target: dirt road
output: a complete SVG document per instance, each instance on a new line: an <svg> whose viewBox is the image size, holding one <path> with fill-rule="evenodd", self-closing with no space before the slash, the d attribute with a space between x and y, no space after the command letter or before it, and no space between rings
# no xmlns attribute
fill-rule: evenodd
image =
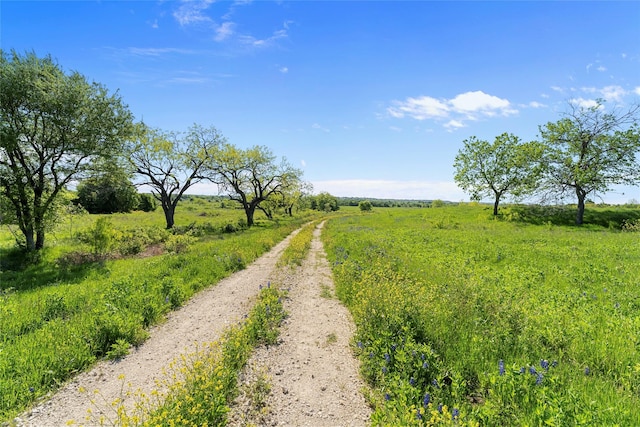
<svg viewBox="0 0 640 427"><path fill-rule="evenodd" d="M162 370L180 355L191 352L197 344L217 340L227 326L239 321L250 309L261 286L269 281L291 289L285 309L291 314L283 327L280 345L258 349L243 377L250 382L252 369L258 366L272 374L271 390L263 419L250 422L262 425L364 425L369 415L369 410L359 391L362 386L357 373L357 364L348 346L353 327L348 312L335 298L327 298L333 291L331 272L327 264L317 227L309 256L301 268L293 272L276 269L276 262L292 236L287 238L244 270L201 292L181 308L168 316L167 321L151 330L147 341L118 362L103 361L87 372L78 375L50 399L15 420L18 426L49 427L65 426L72 419L76 425L93 425L95 418L87 418L87 410L95 407L90 400L96 398L95 390L99 391L99 401L108 403L124 397L126 407L133 404L134 399L123 396L123 378L129 389L148 394L156 387L156 380L162 379ZM232 423L243 425L251 412L240 400L232 412Z"/></svg>

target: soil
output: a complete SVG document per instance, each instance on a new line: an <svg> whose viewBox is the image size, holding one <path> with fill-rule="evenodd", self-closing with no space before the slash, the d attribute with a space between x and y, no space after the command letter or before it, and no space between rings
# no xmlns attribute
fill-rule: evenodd
<svg viewBox="0 0 640 427"><path fill-rule="evenodd" d="M161 372L181 355L193 352L199 344L215 341L229 325L239 322L252 306L261 286L269 282L290 290L284 306L289 315L281 328L281 336L278 345L258 349L239 378L241 393L231 408L230 425L355 426L367 424L371 412L361 392L364 386L358 375L358 365L350 348L350 341L354 328L348 311L333 296L334 290L330 267L327 263L320 238L322 223L315 231L310 254L301 267L293 270L276 268L277 260L295 232L245 269L202 291L181 308L169 314L165 322L151 329L149 339L118 361L102 361L89 371L77 375L49 399L41 403L15 420L16 426L53 427L69 425L71 419L75 425L98 425L97 417L102 409L108 418L114 419L109 403L121 398L129 409L135 400L123 393L123 387L149 395L163 377ZM87 416L90 408L94 416ZM97 399L97 405L90 402Z"/></svg>

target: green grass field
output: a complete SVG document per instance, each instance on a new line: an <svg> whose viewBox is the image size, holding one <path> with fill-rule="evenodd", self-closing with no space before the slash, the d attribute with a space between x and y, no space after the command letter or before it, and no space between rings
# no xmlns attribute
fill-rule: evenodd
<svg viewBox="0 0 640 427"><path fill-rule="evenodd" d="M175 231L171 233L164 230L162 211L103 216L86 216L61 221L36 262L26 262L23 253L14 249L14 238L5 226L0 234L0 251L2 263L0 274L0 421L9 420L74 374L89 367L99 358L120 356L126 353L128 347L142 342L147 336L146 328L161 320L166 313L180 306L198 291L243 268L280 241L292 231L320 214L309 212L292 217L280 217L274 222L256 214L256 225L250 229L243 228L244 211L224 207L205 198L193 197L178 206ZM91 229L99 218L107 218L109 243L99 257L93 257L91 244L78 242L77 237ZM160 254L144 256L146 245L159 245L166 249Z"/></svg>
<svg viewBox="0 0 640 427"><path fill-rule="evenodd" d="M482 425L495 426L640 425L640 234L610 226L621 217L638 218L638 210L588 208L599 223L581 227L570 226L565 214L546 217L534 209L514 208L501 220L492 219L486 207L463 205L426 209L375 209L373 213L330 220L322 237L334 269L338 297L349 307L357 324L356 349L360 355L363 373L375 392L369 397L375 406L373 425Z"/></svg>

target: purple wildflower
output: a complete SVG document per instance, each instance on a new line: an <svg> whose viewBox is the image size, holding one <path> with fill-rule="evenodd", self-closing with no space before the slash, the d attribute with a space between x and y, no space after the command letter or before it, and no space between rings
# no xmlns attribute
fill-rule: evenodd
<svg viewBox="0 0 640 427"><path fill-rule="evenodd" d="M384 397L385 401L389 401L391 398L391 396L387 393L385 393Z"/></svg>
<svg viewBox="0 0 640 427"><path fill-rule="evenodd" d="M525 367L521 367L519 372L520 374L524 374L526 370L525 371Z"/></svg>
<svg viewBox="0 0 640 427"><path fill-rule="evenodd" d="M423 419L423 417L421 413L419 407L416 411L416 419L421 420Z"/></svg>
<svg viewBox="0 0 640 427"><path fill-rule="evenodd" d="M428 407L428 406L430 402L430 394L428 393L424 395L423 401L423 405L425 408Z"/></svg>
<svg viewBox="0 0 640 427"><path fill-rule="evenodd" d="M439 385L437 379L433 379L432 381L432 385L437 388L439 388Z"/></svg>
<svg viewBox="0 0 640 427"><path fill-rule="evenodd" d="M359 348L363 348L364 347L362 342L360 340L357 344L358 349Z"/></svg>
<svg viewBox="0 0 640 427"><path fill-rule="evenodd" d="M502 359L498 362L499 371L499 375L502 376L506 373L505 372L504 363Z"/></svg>
<svg viewBox="0 0 640 427"><path fill-rule="evenodd" d="M537 372L534 366L530 366L529 371L532 375L538 374L537 373Z"/></svg>
<svg viewBox="0 0 640 427"><path fill-rule="evenodd" d="M423 362L422 368L425 369L429 367L429 364L427 362Z"/></svg>
<svg viewBox="0 0 640 427"><path fill-rule="evenodd" d="M585 375L589 375L590 373L590 368L587 366L584 371L585 373Z"/></svg>
<svg viewBox="0 0 640 427"><path fill-rule="evenodd" d="M388 372L388 370L386 366L381 368L383 369L382 370L383 374L389 373Z"/></svg>
<svg viewBox="0 0 640 427"><path fill-rule="evenodd" d="M389 362L390 360L390 355L386 353L385 352L384 357L386 362Z"/></svg>
<svg viewBox="0 0 640 427"><path fill-rule="evenodd" d="M439 403L437 409L440 414L442 414L443 410L443 404L441 403Z"/></svg>
<svg viewBox="0 0 640 427"><path fill-rule="evenodd" d="M268 288L272 287L271 286L270 280L269 282L268 280L267 287Z"/></svg>
<svg viewBox="0 0 640 427"><path fill-rule="evenodd" d="M536 385L538 385L542 384L542 383L544 379L543 375L539 373L537 375L536 381Z"/></svg>
<svg viewBox="0 0 640 427"><path fill-rule="evenodd" d="M549 366L549 362L547 360L543 359L540 362L541 367L546 370L548 370Z"/></svg>
<svg viewBox="0 0 640 427"><path fill-rule="evenodd" d="M459 416L459 410L458 408L454 408L452 411L452 420L456 420Z"/></svg>
<svg viewBox="0 0 640 427"><path fill-rule="evenodd" d="M414 378L412 376L409 381L409 382L411 386L415 386L416 382Z"/></svg>
<svg viewBox="0 0 640 427"><path fill-rule="evenodd" d="M395 343L391 345L391 351L395 351L397 347Z"/></svg>
<svg viewBox="0 0 640 427"><path fill-rule="evenodd" d="M559 361L555 360L553 362L552 360L551 366L555 368L558 364L558 362Z"/></svg>

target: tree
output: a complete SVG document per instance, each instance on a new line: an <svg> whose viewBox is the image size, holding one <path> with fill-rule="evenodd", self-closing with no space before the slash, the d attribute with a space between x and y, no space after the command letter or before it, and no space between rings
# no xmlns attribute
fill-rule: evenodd
<svg viewBox="0 0 640 427"><path fill-rule="evenodd" d="M129 158L136 173L142 177L142 181L137 184L150 186L153 195L159 202L164 212L167 230L174 226L175 208L187 189L206 178L206 168L211 162L213 154L225 140L221 133L214 127L205 128L195 123L184 135L164 132L156 129L150 129L143 125L139 125L136 141L129 148Z"/></svg>
<svg viewBox="0 0 640 427"><path fill-rule="evenodd" d="M246 150L240 149L230 144L225 144L215 157L213 162L210 166L210 180L218 185L221 192L226 193L231 200L238 201L244 209L248 226L253 226L255 210L262 202L281 195L298 184L302 175L302 171L293 167L283 158L280 163L276 163L276 158L268 148L263 146L255 146Z"/></svg>
<svg viewBox="0 0 640 427"><path fill-rule="evenodd" d="M115 163L111 163L104 166L78 185L77 189L78 195L78 203L84 207L89 213L94 214L100 213L105 214L109 214L119 212L130 212L138 207L140 201L140 197L135 186L132 184L126 171Z"/></svg>
<svg viewBox="0 0 640 427"><path fill-rule="evenodd" d="M61 192L72 180L81 178L94 162L101 158L111 158L117 154L132 130L132 115L117 93L110 95L105 87L97 83L90 83L78 72L65 73L51 57L39 58L33 53L20 55L14 51L9 55L0 50L0 191L10 203L15 215L15 220L25 239L24 244L27 250L34 251L43 248L50 217L56 200Z"/></svg>
<svg viewBox="0 0 640 427"><path fill-rule="evenodd" d="M358 205L360 210L360 211L364 212L371 211L372 209L372 204L371 202L367 200L362 200L364 201L360 201Z"/></svg>
<svg viewBox="0 0 640 427"><path fill-rule="evenodd" d="M581 225L584 219L585 201L588 195L597 196L610 190L612 185L625 184L633 185L640 181L640 165L637 157L640 150L640 130L637 123L640 106L636 105L624 112L614 108L608 113L604 106L604 101L598 100L595 105L585 108L570 103L570 111L560 120L540 127L540 134L545 147L544 163L545 169L543 185L541 190L545 196L552 195L562 199L572 194L576 195L578 203L575 224Z"/></svg>
<svg viewBox="0 0 640 427"><path fill-rule="evenodd" d="M336 211L339 209L337 198L333 196L327 192L321 192L312 199L311 204L311 208L315 210L323 211L327 212Z"/></svg>
<svg viewBox="0 0 640 427"><path fill-rule="evenodd" d="M485 196L493 196L494 200L493 215L498 215L499 205L501 198L508 194L518 197L531 192L535 189L540 173L540 165L539 160L542 150L541 145L535 142L523 143L516 135L504 133L495 138L493 143L479 139L474 136L464 141L464 145L455 158L454 167L456 171L454 178L455 182L466 192L470 193L472 200L479 200Z"/></svg>

